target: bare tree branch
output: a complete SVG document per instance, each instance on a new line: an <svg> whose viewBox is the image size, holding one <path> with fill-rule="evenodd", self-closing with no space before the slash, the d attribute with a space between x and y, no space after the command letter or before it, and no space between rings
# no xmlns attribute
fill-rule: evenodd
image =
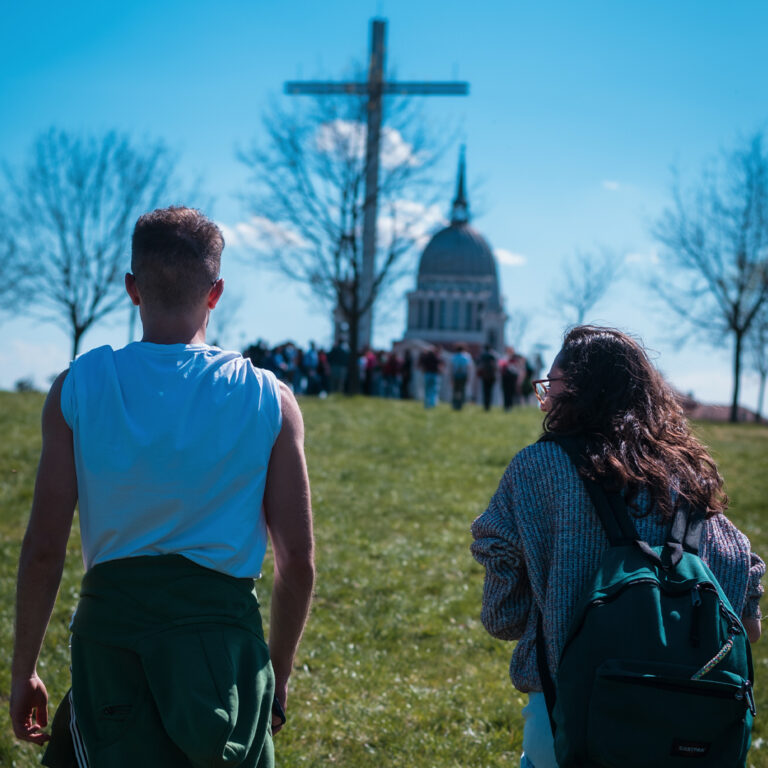
<svg viewBox="0 0 768 768"><path fill-rule="evenodd" d="M768 302L765 302L754 320L746 338L746 347L750 356L749 361L753 370L758 374L759 380L758 395L755 414L758 421L762 418L763 404L768 376Z"/></svg>
<svg viewBox="0 0 768 768"><path fill-rule="evenodd" d="M529 327L531 318L529 313L519 309L509 312L507 323L507 332L511 346L518 351L522 348L524 339Z"/></svg>
<svg viewBox="0 0 768 768"><path fill-rule="evenodd" d="M18 259L28 277L26 284L34 299L31 308L39 317L63 320L69 327L72 339L72 356L76 356L82 335L105 316L127 305L123 289L123 275L129 266L130 233L138 215L157 206L168 195L175 160L162 143L150 143L142 147L134 146L127 137L111 132L99 137L85 138L52 129L35 140L27 165L15 171L6 166L4 170L8 189L8 226L13 235Z"/></svg>
<svg viewBox="0 0 768 768"><path fill-rule="evenodd" d="M226 289L215 309L211 314L208 331L211 332L211 325L213 331L211 335L213 339L212 344L220 347L226 344L225 348L234 349L235 345L231 339L225 341L229 335L232 324L241 308L245 298L244 294Z"/></svg>
<svg viewBox="0 0 768 768"><path fill-rule="evenodd" d="M0 200L0 311L6 314L11 314L19 310L31 300L28 271L22 259L9 222L5 213L7 206L4 201Z"/></svg>
<svg viewBox="0 0 768 768"><path fill-rule="evenodd" d="M666 250L665 272L651 283L655 291L695 335L715 344L730 336L733 340L733 388L730 421L737 421L742 359L745 339L763 306L768 302L768 159L762 134L756 134L742 146L715 161L704 173L700 182L686 193L682 191L679 182L675 181L672 192L673 201L656 223L653 234Z"/></svg>
<svg viewBox="0 0 768 768"><path fill-rule="evenodd" d="M583 324L588 314L605 295L621 274L622 264L613 251L604 248L596 252L577 251L562 267L560 284L554 289L552 298L554 303L559 309L566 323L578 325Z"/></svg>

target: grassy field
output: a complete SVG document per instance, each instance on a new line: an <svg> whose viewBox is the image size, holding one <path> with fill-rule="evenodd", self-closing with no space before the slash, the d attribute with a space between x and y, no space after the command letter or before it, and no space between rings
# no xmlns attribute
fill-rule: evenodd
<svg viewBox="0 0 768 768"><path fill-rule="evenodd" d="M455 414L444 405L431 412L412 402L333 399L303 401L316 524L318 577L316 600L292 680L288 725L275 741L280 766L462 766L510 766L520 755L523 697L512 688L506 673L511 646L486 635L479 621L482 573L469 554L471 520L483 510L511 456L540 433L540 415L535 409L485 413L473 406ZM36 749L13 742L7 712L15 568L30 501L39 445L40 395L0 393L0 626L0 702L4 724L0 737L0 766L36 766ZM712 450L727 480L732 519L749 534L757 551L768 555L768 428L701 424L696 430ZM68 686L67 623L76 602L82 567L78 535L72 536L63 584L39 668L53 701L58 701ZM768 767L768 687L768 640L755 646L758 709L751 765ZM268 616L269 577L257 586Z"/></svg>

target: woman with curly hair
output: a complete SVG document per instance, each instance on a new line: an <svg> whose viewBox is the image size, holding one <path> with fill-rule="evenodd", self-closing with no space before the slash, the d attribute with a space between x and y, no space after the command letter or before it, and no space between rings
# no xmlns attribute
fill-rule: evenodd
<svg viewBox="0 0 768 768"><path fill-rule="evenodd" d="M546 379L537 383L537 395L545 414L543 439L519 452L511 462L486 511L474 521L472 554L486 568L482 612L484 628L496 638L518 641L510 662L510 675L515 688L530 695L524 716L522 767L555 768L556 764L550 724L536 659L537 627L542 627L547 666L554 679L576 605L609 543L579 472L609 492L621 492L640 539L652 547L664 544L668 525L681 503L705 513L699 556L710 567L753 643L760 637L760 580L766 570L763 561L751 552L749 540L723 515L728 505L721 475L706 448L692 435L676 397L638 342L616 329L582 326L570 329ZM579 471L554 436L578 438L583 461Z"/></svg>

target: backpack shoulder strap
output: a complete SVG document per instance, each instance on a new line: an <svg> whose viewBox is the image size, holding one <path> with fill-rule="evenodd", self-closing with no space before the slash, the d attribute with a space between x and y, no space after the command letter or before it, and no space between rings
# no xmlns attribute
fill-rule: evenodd
<svg viewBox="0 0 768 768"><path fill-rule="evenodd" d="M688 522L685 535L683 542L684 549L694 554L698 555L700 548L701 541L704 531L706 519L706 514L700 509L696 508L689 511L688 516Z"/></svg>
<svg viewBox="0 0 768 768"><path fill-rule="evenodd" d="M698 555L706 517L701 510L692 508L688 502L683 499L679 503L669 527L663 555L669 559L665 563L674 565L679 561L683 551Z"/></svg>

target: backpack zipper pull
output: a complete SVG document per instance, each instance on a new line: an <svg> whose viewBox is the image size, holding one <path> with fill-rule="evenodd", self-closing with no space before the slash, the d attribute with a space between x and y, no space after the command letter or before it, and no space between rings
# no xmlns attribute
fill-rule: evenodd
<svg viewBox="0 0 768 768"><path fill-rule="evenodd" d="M700 617L700 609L702 602L699 585L697 583L691 590L691 596L693 608L691 616L691 620L689 640L692 647L698 647L700 643L700 635L699 631Z"/></svg>
<svg viewBox="0 0 768 768"><path fill-rule="evenodd" d="M699 584L695 584L691 589L691 593L692 603L694 607L700 606L702 602L700 594L700 589Z"/></svg>
<svg viewBox="0 0 768 768"><path fill-rule="evenodd" d="M745 680L744 685L745 697L749 708L754 718L756 715L756 707L753 694L751 680Z"/></svg>

